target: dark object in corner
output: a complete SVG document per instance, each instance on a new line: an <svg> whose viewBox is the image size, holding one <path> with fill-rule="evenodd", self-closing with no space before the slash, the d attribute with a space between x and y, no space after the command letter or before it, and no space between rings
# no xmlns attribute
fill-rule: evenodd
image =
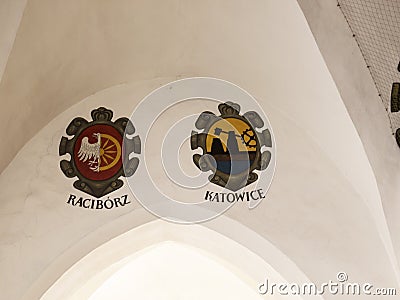
<svg viewBox="0 0 400 300"><path fill-rule="evenodd" d="M396 131L395 137L398 145L400 148L400 129L399 127Z"/></svg>
<svg viewBox="0 0 400 300"><path fill-rule="evenodd" d="M400 110L400 83L396 83L396 82L392 84L391 99L391 112L399 112Z"/></svg>

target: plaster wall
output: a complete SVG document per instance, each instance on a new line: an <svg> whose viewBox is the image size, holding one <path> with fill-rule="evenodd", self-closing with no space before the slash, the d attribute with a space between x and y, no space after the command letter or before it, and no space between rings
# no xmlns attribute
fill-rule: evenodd
<svg viewBox="0 0 400 300"><path fill-rule="evenodd" d="M400 197L400 190L399 186L400 174L399 148L391 131L388 117L371 76L357 44L343 15L337 5L337 1L298 0L309 24L321 52L338 89L361 140L375 177L388 225L393 241L397 258L400 257L400 239L398 233L400 229L400 221L399 217L400 207L399 201Z"/></svg>
<svg viewBox="0 0 400 300"><path fill-rule="evenodd" d="M140 100L154 89L177 78L196 76L213 76L234 82L255 96L268 116L274 129L278 150L276 175L267 198L254 211L237 204L225 215L272 244L311 280L319 284L334 278L339 271L345 270L355 282L373 282L377 287L397 286L398 269L375 178L358 134L351 120L299 6L296 1L253 1L250 7L247 1L216 2L212 1L125 1L101 2L87 1L32 1L28 3L0 88L0 99L6 99L10 106L0 119L0 125L9 128L1 138L9 147L3 156L8 162L21 146L25 145L0 177L0 235L1 251L0 288L7 299L19 299L34 289L39 296L70 267L86 255L112 238L154 219L152 215L142 209L126 187L118 192L131 194L132 206L107 212L86 211L66 204L68 194L76 192L72 187L73 180L66 179L59 169L58 143L71 119L78 115L88 118L91 109L103 106L113 109L115 116L129 116ZM268 256L245 236L238 237L224 227L223 234L231 237L270 263ZM208 103L190 108L197 113L216 107ZM161 186L167 185L162 170L155 168ZM52 275L40 284L36 283L49 268ZM162 139L163 131L155 132L154 141Z"/></svg>

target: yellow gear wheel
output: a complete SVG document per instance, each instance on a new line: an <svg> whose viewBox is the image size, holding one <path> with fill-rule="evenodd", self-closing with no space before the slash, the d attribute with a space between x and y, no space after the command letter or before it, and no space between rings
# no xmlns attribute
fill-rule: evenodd
<svg viewBox="0 0 400 300"><path fill-rule="evenodd" d="M107 134L101 134L101 138L100 159L100 166L99 170L102 171L108 170L117 164L121 156L121 146L117 139Z"/></svg>

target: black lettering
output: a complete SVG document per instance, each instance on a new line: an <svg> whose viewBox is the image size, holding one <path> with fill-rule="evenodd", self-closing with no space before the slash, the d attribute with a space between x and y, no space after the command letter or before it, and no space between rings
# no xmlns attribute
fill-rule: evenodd
<svg viewBox="0 0 400 300"><path fill-rule="evenodd" d="M263 196L263 190L261 189L256 190L258 191L260 198L261 199L267 198L266 197L264 194Z"/></svg>
<svg viewBox="0 0 400 300"><path fill-rule="evenodd" d="M236 195L236 199L237 201L241 200L243 203L244 196L245 198L245 193L244 192L239 194L238 193L234 194Z"/></svg>
<svg viewBox="0 0 400 300"><path fill-rule="evenodd" d="M212 196L213 192L209 191L207 191L205 196L205 200L213 201L212 198L213 194Z"/></svg>
<svg viewBox="0 0 400 300"><path fill-rule="evenodd" d="M106 209L110 209L113 208L114 203L113 202L111 199L108 199L104 201L104 206ZM106 204L109 203L112 205L110 207Z"/></svg>
<svg viewBox="0 0 400 300"><path fill-rule="evenodd" d="M124 195L120 197L124 199L123 207L124 206L128 204L132 202L128 201L128 195Z"/></svg>
<svg viewBox="0 0 400 300"><path fill-rule="evenodd" d="M220 193L222 196L222 201L220 202L224 202L226 193Z"/></svg>
<svg viewBox="0 0 400 300"><path fill-rule="evenodd" d="M227 196L227 200L229 203L233 203L235 200L235 194L231 193L228 193ZM232 196L230 201L229 197Z"/></svg>
<svg viewBox="0 0 400 300"><path fill-rule="evenodd" d="M252 199L254 200L258 200L260 198L255 198L253 195L253 193L258 192L256 191L251 191L250 194Z"/></svg>
<svg viewBox="0 0 400 300"><path fill-rule="evenodd" d="M75 206L74 199L75 201L76 197L77 196L70 194L70 196L67 202L67 203L72 205Z"/></svg>
<svg viewBox="0 0 400 300"><path fill-rule="evenodd" d="M219 202L219 198L218 195L220 194L216 193L215 193L214 197L211 201L217 200L215 201L218 202Z"/></svg>
<svg viewBox="0 0 400 300"><path fill-rule="evenodd" d="M79 199L75 204L75 206L79 204L79 207L82 207L82 203L83 199L81 196Z"/></svg>
<svg viewBox="0 0 400 300"><path fill-rule="evenodd" d="M85 204L88 202L86 201L90 201L92 199L85 199L83 202L83 207L88 209L90 206Z"/></svg>
<svg viewBox="0 0 400 300"><path fill-rule="evenodd" d="M252 191L251 190L250 195L253 200L258 200L259 198L254 197L253 193L258 192L256 191Z"/></svg>
<svg viewBox="0 0 400 300"><path fill-rule="evenodd" d="M102 200L98 199L97 202L96 209L103 209L103 204Z"/></svg>
<svg viewBox="0 0 400 300"><path fill-rule="evenodd" d="M117 208L118 206L119 208L118 204L122 206L124 206L124 205L120 200L120 198L114 198L115 207Z"/></svg>

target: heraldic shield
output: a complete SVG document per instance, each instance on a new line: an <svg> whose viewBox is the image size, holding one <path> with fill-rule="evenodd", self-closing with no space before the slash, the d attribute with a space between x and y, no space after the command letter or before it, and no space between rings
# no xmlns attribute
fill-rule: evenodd
<svg viewBox="0 0 400 300"><path fill-rule="evenodd" d="M192 151L200 147L203 151L203 155L197 154L193 155L193 160L196 166L201 170L205 172L211 170L213 174L209 178L210 182L233 191L236 191L256 181L258 177L254 170L263 170L267 168L271 159L271 153L269 150L261 151L263 147L272 147L271 135L268 128L261 131L257 130L264 126L264 122L257 112L253 111L246 112L244 115L240 115L240 107L237 103L227 102L218 106L221 115L217 117L214 113L207 111L203 112L198 118L195 124L196 128L203 131L200 133L192 131L191 140L191 145Z"/></svg>
<svg viewBox="0 0 400 300"><path fill-rule="evenodd" d="M80 117L73 119L66 129L67 134L73 138L62 137L59 147L59 156L70 154L71 158L70 161L64 159L60 163L60 167L63 173L69 178L78 177L78 180L73 183L74 187L79 190L98 198L108 194L122 187L124 182L118 178L132 176L138 168L139 160L137 157L129 158L132 153L140 154L141 150L141 142L139 136L133 136L135 129L133 125L129 119L125 117L120 118L112 123L113 112L103 107L91 111L92 122Z"/></svg>

